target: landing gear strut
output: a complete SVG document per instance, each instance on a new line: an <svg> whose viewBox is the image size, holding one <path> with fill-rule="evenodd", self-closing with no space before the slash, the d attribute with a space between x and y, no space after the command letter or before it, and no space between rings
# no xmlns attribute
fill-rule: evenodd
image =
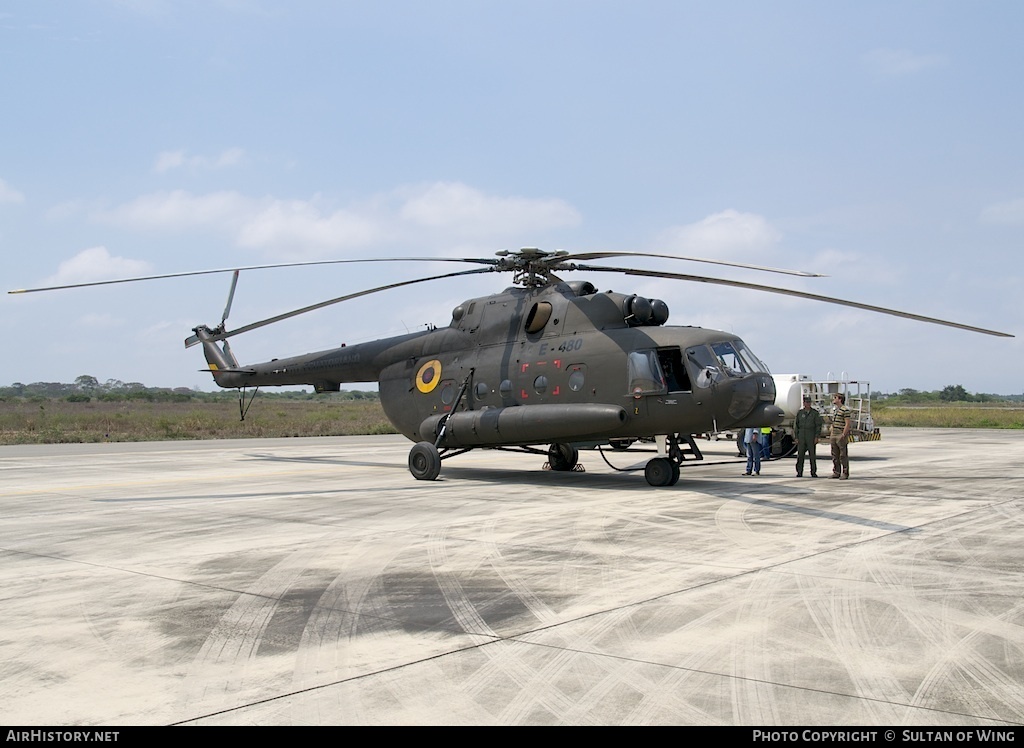
<svg viewBox="0 0 1024 748"><path fill-rule="evenodd" d="M654 458L648 462L645 468L645 477L649 485L659 487L676 485L680 476L680 466L688 452L695 460L702 460L703 456L693 439L692 435L669 434L665 436L665 450L667 456ZM685 446L680 446L680 440L685 441Z"/></svg>

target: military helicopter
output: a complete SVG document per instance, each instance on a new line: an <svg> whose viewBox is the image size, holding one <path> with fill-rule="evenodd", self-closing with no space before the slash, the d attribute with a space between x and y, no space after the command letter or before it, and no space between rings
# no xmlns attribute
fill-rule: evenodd
<svg viewBox="0 0 1024 748"><path fill-rule="evenodd" d="M692 434L777 425L783 418L770 371L738 336L716 330L666 325L670 313L665 301L598 289L588 281L563 281L555 274L570 271L602 272L715 284L811 299L1005 338L1013 335L930 317L778 287L687 274L583 263L623 256L686 260L807 277L818 274L715 260L633 252L566 252L524 248L497 252L495 258L387 258L290 263L169 274L9 292L16 293L225 272L233 273L227 302L219 325L197 325L185 346L201 345L213 379L219 387L240 389L288 385L312 385L317 393L340 391L341 383L378 382L383 411L398 431L415 443L408 456L408 469L417 480L437 479L443 461L477 448L500 448L545 453L550 470L569 471L578 465L580 445L623 445L637 439L655 439L659 452L642 468L651 486L674 486L687 452L701 459ZM417 283L492 272L512 272L513 285L496 294L468 300L454 307L449 326L250 365L240 365L227 342L230 337L337 303ZM241 270L354 262L448 262L477 264L482 267L392 283L331 299L228 331L226 324Z"/></svg>

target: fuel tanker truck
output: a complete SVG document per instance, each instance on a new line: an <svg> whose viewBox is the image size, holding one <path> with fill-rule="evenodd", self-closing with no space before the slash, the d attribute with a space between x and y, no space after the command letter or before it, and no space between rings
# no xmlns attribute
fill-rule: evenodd
<svg viewBox="0 0 1024 748"><path fill-rule="evenodd" d="M879 429L875 427L871 415L871 399L870 382L851 380L844 374L834 379L830 371L825 380L812 380L809 374L787 374L773 375L776 392L775 404L784 411L784 421L773 429L771 443L772 457L785 457L795 452L796 444L794 425L797 412L802 406L802 400L805 395L811 396L811 405L822 414L824 423L822 437L826 438L833 408L832 399L836 392L845 395L847 405L852 413L851 441L878 441L881 437Z"/></svg>

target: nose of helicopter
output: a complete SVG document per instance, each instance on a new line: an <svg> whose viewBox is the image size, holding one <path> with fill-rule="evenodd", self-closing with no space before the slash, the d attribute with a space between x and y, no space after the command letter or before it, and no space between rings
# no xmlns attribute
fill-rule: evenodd
<svg viewBox="0 0 1024 748"><path fill-rule="evenodd" d="M736 419L736 426L775 426L784 419L784 411L774 404L776 394L774 383L770 375L758 373L733 381L731 396L728 409L729 415Z"/></svg>

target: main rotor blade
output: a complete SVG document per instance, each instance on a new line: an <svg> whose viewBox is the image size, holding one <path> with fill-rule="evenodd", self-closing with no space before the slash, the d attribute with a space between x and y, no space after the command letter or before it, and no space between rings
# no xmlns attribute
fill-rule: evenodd
<svg viewBox="0 0 1024 748"><path fill-rule="evenodd" d="M648 257L689 261L755 270L782 274L786 274L804 277L829 277L825 275L799 270L783 269L711 259L640 252L623 251L619 252L596 252L573 254L559 258L559 261L589 260L613 257L629 256L634 257Z"/></svg>
<svg viewBox="0 0 1024 748"><path fill-rule="evenodd" d="M747 289L807 299L833 304L950 327L988 335L1011 338L1016 336L1011 334L882 307L805 292L738 281L734 281L707 277L656 271L650 271L627 268L611 268L595 266L577 266L580 270L604 272L616 272L630 275L690 281Z"/></svg>
<svg viewBox="0 0 1024 748"><path fill-rule="evenodd" d="M406 257L404 258L383 258L310 261L268 264L172 273L62 285L23 289L10 290L7 294L17 294L68 289L152 280L224 273L233 273L245 270L252 270L339 264L381 262L449 262L497 265L499 260L468 258L438 258Z"/></svg>
<svg viewBox="0 0 1024 748"><path fill-rule="evenodd" d="M346 295L308 306L243 326L234 330L211 334L210 339L214 341L219 341L312 311L345 301L383 291L429 281L462 276L494 272L490 267L473 270L456 272L394 283Z"/></svg>

